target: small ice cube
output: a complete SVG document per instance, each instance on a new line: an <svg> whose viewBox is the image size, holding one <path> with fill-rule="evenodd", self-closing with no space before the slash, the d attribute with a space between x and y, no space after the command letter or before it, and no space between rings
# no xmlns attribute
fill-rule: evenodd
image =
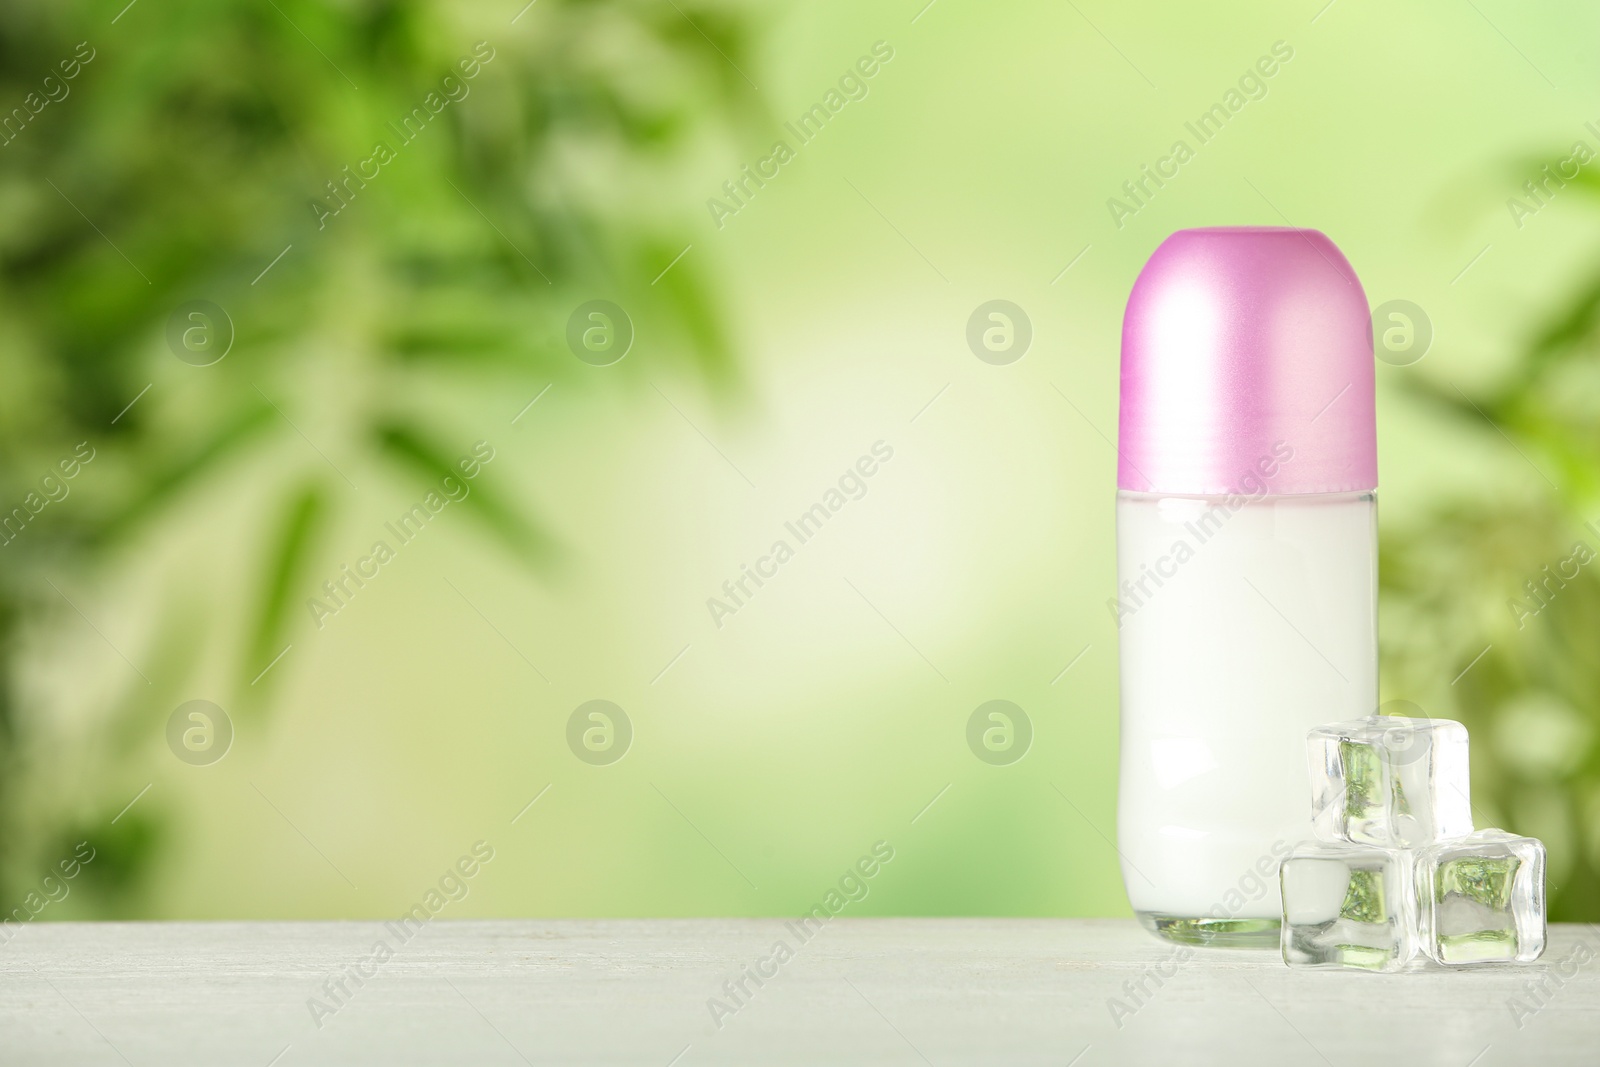
<svg viewBox="0 0 1600 1067"><path fill-rule="evenodd" d="M1543 953L1546 936L1545 895L1545 848L1540 841L1489 828L1458 840L1440 842L1417 851L1416 867L1422 947L1429 957L1442 964L1457 965L1491 962L1531 962Z"/></svg>
<svg viewBox="0 0 1600 1067"><path fill-rule="evenodd" d="M1295 846L1280 867L1282 898L1282 953L1287 965L1301 967L1343 967L1377 971L1401 970L1417 953L1415 903L1410 858L1406 853L1374 846L1305 842Z"/></svg>
<svg viewBox="0 0 1600 1067"><path fill-rule="evenodd" d="M1313 801L1313 831L1319 839L1410 849L1472 832L1467 731L1453 720L1376 715L1363 719L1325 725L1311 730L1307 737Z"/></svg>

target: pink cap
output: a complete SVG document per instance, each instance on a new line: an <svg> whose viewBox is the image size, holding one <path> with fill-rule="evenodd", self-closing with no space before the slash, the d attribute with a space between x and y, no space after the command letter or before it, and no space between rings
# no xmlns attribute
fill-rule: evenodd
<svg viewBox="0 0 1600 1067"><path fill-rule="evenodd" d="M1123 321L1118 484L1124 490L1186 495L1266 492L1275 495L1350 492L1377 488L1373 344L1369 308L1358 278L1338 248L1320 231L1277 227L1219 227L1177 231L1164 241L1144 266L1131 292Z"/></svg>

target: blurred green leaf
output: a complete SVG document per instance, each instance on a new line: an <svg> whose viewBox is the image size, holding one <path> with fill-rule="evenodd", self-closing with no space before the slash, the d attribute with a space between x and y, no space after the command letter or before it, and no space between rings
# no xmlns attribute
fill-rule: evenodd
<svg viewBox="0 0 1600 1067"><path fill-rule="evenodd" d="M435 489L448 478L467 486L469 493L458 504L478 518L517 558L534 569L549 569L561 555L555 541L536 524L524 518L501 500L482 480L483 472L475 479L466 479L448 451L428 438L427 434L405 423L391 422L379 426L375 435L383 452L400 467L420 476Z"/></svg>
<svg viewBox="0 0 1600 1067"><path fill-rule="evenodd" d="M289 608L299 590L308 583L309 567L327 506L326 492L319 482L311 481L286 502L269 552L262 561L262 569L258 582L258 604L250 637L245 647L244 674L253 678L271 664L287 643L287 621ZM272 683L270 672L266 677L242 686L239 704L241 709L254 707L264 700L267 692Z"/></svg>
<svg viewBox="0 0 1600 1067"><path fill-rule="evenodd" d="M210 435L185 448L174 458L154 464L154 469L116 511L100 521L92 543L105 546L127 537L138 523L172 506L174 499L237 454L272 425L279 416L271 406L257 399L254 403L248 402L214 429Z"/></svg>

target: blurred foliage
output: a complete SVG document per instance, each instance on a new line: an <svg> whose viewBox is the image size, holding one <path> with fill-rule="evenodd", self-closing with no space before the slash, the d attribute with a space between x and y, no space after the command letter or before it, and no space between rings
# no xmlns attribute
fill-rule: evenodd
<svg viewBox="0 0 1600 1067"><path fill-rule="evenodd" d="M1462 720L1472 734L1473 796L1477 826L1494 825L1543 839L1549 850L1549 910L1552 921L1594 920L1600 910L1600 660L1600 268L1597 262L1545 315L1500 381L1470 394L1421 363L1401 380L1409 394L1505 449L1526 474L1511 488L1441 503L1420 525L1384 531L1380 556L1383 662L1392 693L1417 701L1430 714ZM1592 202L1600 199L1600 184L1587 170L1574 185Z"/></svg>
<svg viewBox="0 0 1600 1067"><path fill-rule="evenodd" d="M0 604L0 899L14 900L78 840L92 839L103 857L90 867L103 911L118 912L163 838L158 805L116 816L140 784L115 775L118 757L155 742L201 656L236 660L233 709L258 716L269 707L272 676L250 685L281 647L315 553L359 479L377 475L433 486L483 430L451 415L463 392L494 410L585 370L564 348L565 317L580 301L599 296L619 302L653 338L656 357L725 396L738 384L731 350L692 258L651 284L683 247L684 198L671 193L673 169L689 142L753 116L739 72L750 31L738 11L697 1L542 0L534 7L406 0L108 3L77 10L39 0L10 0L0 8L0 108L9 117L0 160L0 501L16 507L83 441L95 456L71 486L70 505L44 504L6 546ZM57 738L15 687L24 627L41 619L81 625L75 591L197 494L242 479L261 514L262 545L241 545L241 588L215 588L208 603L154 606L127 694L98 715L93 737ZM466 501L484 536L530 568L546 572L559 558L559 545L537 517L482 478ZM199 298L221 305L237 334L225 359L205 368L178 361L165 340L175 308ZM241 648L216 647L238 605ZM89 788L61 788L64 765ZM378 141L393 158L371 173Z"/></svg>
<svg viewBox="0 0 1600 1067"><path fill-rule="evenodd" d="M11 514L82 441L96 456L62 503L44 505L0 551L0 907L9 908L82 839L98 850L80 883L95 915L140 915L137 888L174 829L153 797L121 814L146 781L122 771L135 752L160 745L167 716L205 665L227 664L237 717L270 725L273 673L250 685L281 648L312 565L354 491L370 477L422 490L483 432L464 412L517 408L552 382L574 389L595 378L564 349L565 317L582 300L606 297L628 308L657 368L692 376L716 397L738 396L740 371L695 255L677 262L700 191L679 182L679 165L712 137L759 116L744 76L754 32L746 13L713 0L549 0L462 4L436 0L114 0L70 7L39 0L0 4L0 434L0 518ZM1387 690L1470 726L1479 822L1543 837L1550 846L1551 917L1593 920L1600 909L1600 559L1559 577L1579 540L1600 552L1600 263L1548 312L1502 380L1466 391L1438 372L1439 358L1398 372L1413 395L1527 465L1518 493L1449 500L1417 526L1384 529L1382 624ZM158 530L199 500L242 486L261 536L236 547L237 584L148 603L128 669L87 723L51 723L17 683L31 630L104 638L89 595ZM560 568L563 547L539 514L497 492L492 473L467 498L486 545L544 576ZM227 358L204 368L178 361L165 338L176 308L200 298L224 307L237 334ZM412 140L394 132L483 41L493 56ZM937 909L957 908L967 861L951 850L924 885ZM397 156L369 179L348 178L382 140ZM998 807L967 839L989 845L1011 813ZM634 359L608 377L647 391ZM1571 184L1593 199L1600 185L1588 168ZM1044 861L1017 828L1015 853ZM59 64L92 55L68 81Z"/></svg>

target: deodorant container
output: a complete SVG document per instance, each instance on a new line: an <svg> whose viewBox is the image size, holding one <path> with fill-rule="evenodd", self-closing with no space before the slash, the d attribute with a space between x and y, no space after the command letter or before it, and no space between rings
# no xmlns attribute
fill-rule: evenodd
<svg viewBox="0 0 1600 1067"><path fill-rule="evenodd" d="M1372 333L1365 293L1347 260L1326 236L1312 229L1239 227L1180 230L1160 245L1141 272L1129 297L1122 332L1117 513L1118 591L1112 603L1120 645L1120 760L1118 836L1126 894L1143 924L1160 937L1193 944L1277 947L1280 909L1276 867L1290 845L1310 833L1304 738L1313 726L1376 712L1376 454Z"/></svg>

